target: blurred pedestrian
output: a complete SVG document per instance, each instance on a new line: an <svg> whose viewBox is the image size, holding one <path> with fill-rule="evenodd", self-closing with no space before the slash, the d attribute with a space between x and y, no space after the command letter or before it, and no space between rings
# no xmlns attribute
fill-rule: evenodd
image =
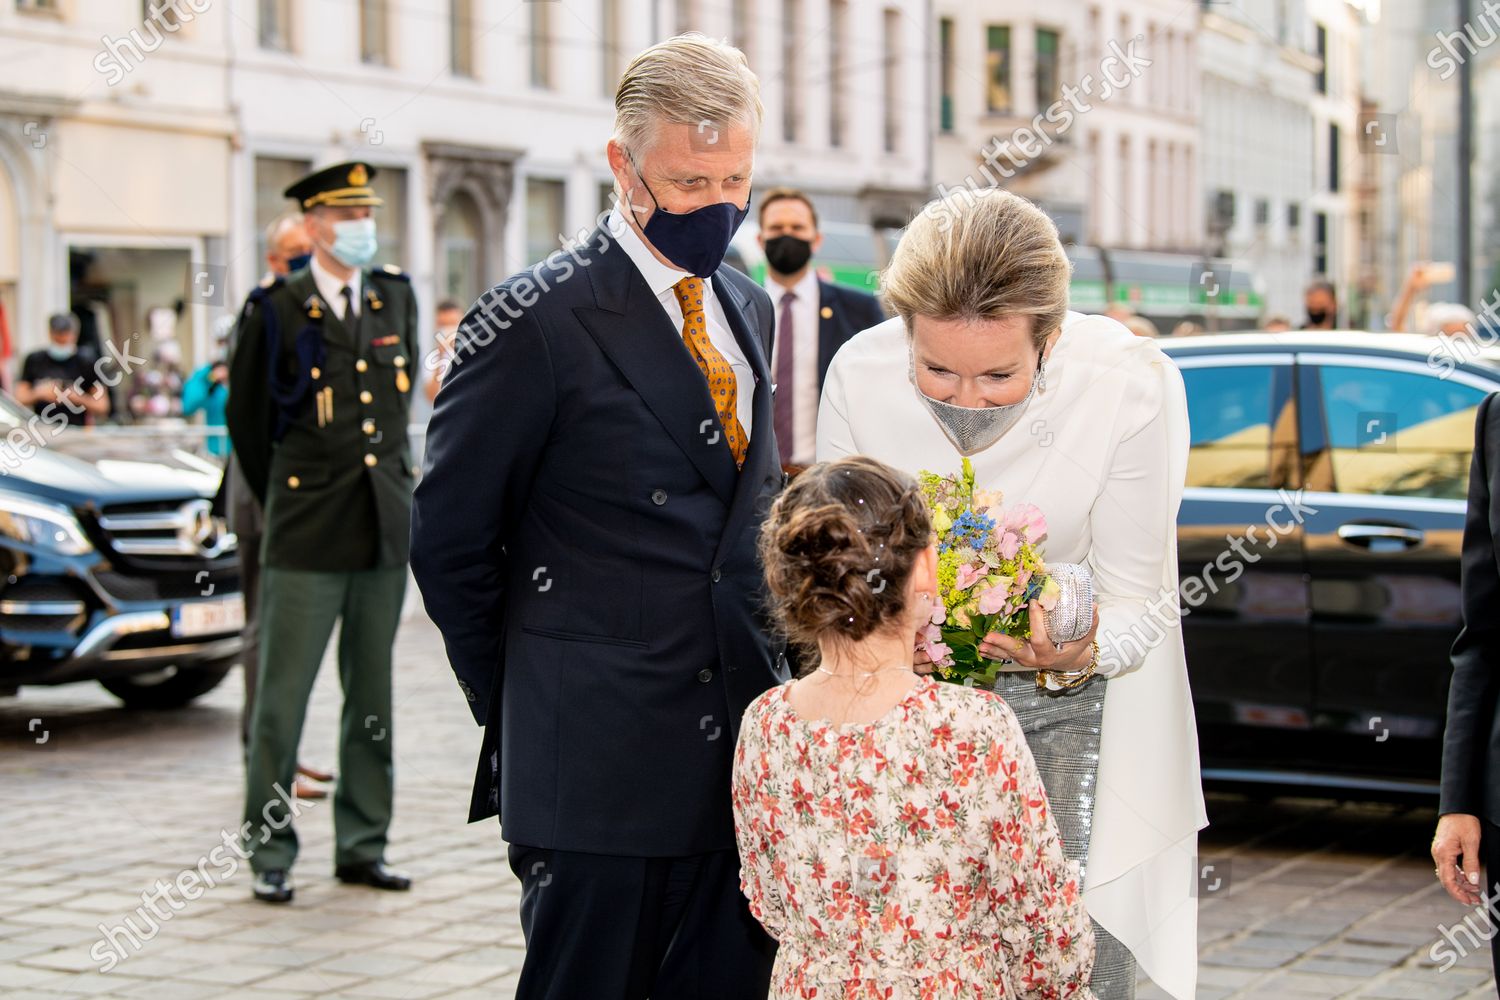
<svg viewBox="0 0 1500 1000"><path fill-rule="evenodd" d="M312 248L303 216L300 212L290 212L279 216L269 224L266 233L266 261L268 270L263 280L286 276L310 265Z"/></svg>
<svg viewBox="0 0 1500 1000"><path fill-rule="evenodd" d="M1437 878L1452 898L1468 907L1484 905L1492 911L1500 894L1500 683L1500 571L1497 567L1497 538L1493 528L1500 518L1500 394L1491 394L1479 404L1471 463L1466 523L1462 543L1460 610L1463 624L1451 651L1453 669L1449 690L1440 782L1439 818L1431 849ZM1500 936L1491 937L1492 965L1500 978ZM1486 925L1493 926L1493 916L1485 914Z"/></svg>
<svg viewBox="0 0 1500 1000"><path fill-rule="evenodd" d="M16 400L40 414L62 414L70 426L82 426L103 420L109 414L109 401L94 366L78 353L79 326L76 317L67 313L58 313L49 318L49 345L25 356L15 390Z"/></svg>
<svg viewBox="0 0 1500 1000"><path fill-rule="evenodd" d="M429 402L434 401L451 362L458 329L463 317L463 308L454 300L443 300L435 309L436 332L434 346L436 357L423 390Z"/></svg>
<svg viewBox="0 0 1500 1000"><path fill-rule="evenodd" d="M783 466L793 474L812 461L816 444L816 419L823 378L836 351L856 333L884 321L886 317L874 295L820 279L811 262L823 243L816 210L807 193L783 186L766 192L760 204L758 241L765 254L767 270L764 286L772 299L777 329L772 361L775 430Z"/></svg>
<svg viewBox="0 0 1500 1000"><path fill-rule="evenodd" d="M233 316L224 316L215 325L213 359L193 372L184 384L182 394L182 416L190 417L202 412L204 416L204 426L210 430L205 444L208 453L216 457L224 457L230 452L227 436L224 431L224 415L227 396L228 365L227 360L227 341L235 321Z"/></svg>
<svg viewBox="0 0 1500 1000"><path fill-rule="evenodd" d="M299 847L286 800L311 690L331 633L339 625L338 662L344 697L339 744L339 775L334 797L335 875L340 881L396 891L410 888L410 878L384 864L393 800L391 653L406 583L412 474L406 431L413 361L417 356L416 301L408 279L398 268L369 269L378 245L372 209L383 203L370 185L376 170L365 162L348 162L325 168L289 186L286 195L299 201L314 254L310 265L253 292L242 315L231 368L227 416L232 442L250 487L265 505L259 686L254 702L247 770L246 823L260 835L247 838L257 900L289 902L294 892L290 871Z"/></svg>
<svg viewBox="0 0 1500 1000"><path fill-rule="evenodd" d="M1325 280L1318 280L1309 285L1304 292L1304 302L1306 313L1306 321L1303 326L1302 330L1332 330L1337 328L1338 318L1337 294L1333 285Z"/></svg>
<svg viewBox="0 0 1500 1000"><path fill-rule="evenodd" d="M1290 319L1283 315L1275 315L1265 321L1262 326L1263 331L1269 333L1280 333L1289 332L1293 329Z"/></svg>

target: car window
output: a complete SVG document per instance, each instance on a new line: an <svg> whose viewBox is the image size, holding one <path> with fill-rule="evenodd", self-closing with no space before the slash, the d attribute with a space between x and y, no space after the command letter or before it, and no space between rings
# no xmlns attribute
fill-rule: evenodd
<svg viewBox="0 0 1500 1000"><path fill-rule="evenodd" d="M1221 367L1186 367L1182 370L1187 396L1191 440L1186 483L1191 487L1272 488L1270 461L1273 438L1273 366L1232 364Z"/></svg>
<svg viewBox="0 0 1500 1000"><path fill-rule="evenodd" d="M1423 373L1357 366L1323 365L1319 370L1334 490L1342 493L1466 499L1477 406L1487 393L1473 386Z"/></svg>

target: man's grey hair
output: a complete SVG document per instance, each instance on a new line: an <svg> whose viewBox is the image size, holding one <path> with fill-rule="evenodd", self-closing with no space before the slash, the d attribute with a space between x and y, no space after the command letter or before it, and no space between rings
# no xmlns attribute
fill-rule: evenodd
<svg viewBox="0 0 1500 1000"><path fill-rule="evenodd" d="M294 227L300 227L303 223L303 214L299 212L288 212L278 216L270 222L265 231L265 236L267 249L274 252L280 240L285 232Z"/></svg>
<svg viewBox="0 0 1500 1000"><path fill-rule="evenodd" d="M763 116L758 80L740 49L692 31L666 40L639 53L624 70L615 95L616 118L613 138L637 157L645 155L656 141L658 127L663 124L683 124L696 127L708 137L728 128L745 127L752 132L752 146L758 137Z"/></svg>
<svg viewBox="0 0 1500 1000"><path fill-rule="evenodd" d="M49 333L70 333L77 334L79 330L79 321L72 313L56 313L49 317Z"/></svg>

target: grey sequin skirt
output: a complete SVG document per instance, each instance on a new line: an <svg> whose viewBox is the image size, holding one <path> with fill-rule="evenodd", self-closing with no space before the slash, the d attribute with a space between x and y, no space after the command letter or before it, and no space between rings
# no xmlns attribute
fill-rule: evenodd
<svg viewBox="0 0 1500 1000"><path fill-rule="evenodd" d="M1098 677L1075 689L1057 693L1038 690L1032 673L1000 673L994 689L1012 709L1021 724L1047 793L1050 809L1062 837L1065 856L1078 864L1086 880L1086 864L1093 814L1106 680ZM1092 920L1097 952L1089 986L1099 1000L1134 1000L1137 963L1128 949Z"/></svg>

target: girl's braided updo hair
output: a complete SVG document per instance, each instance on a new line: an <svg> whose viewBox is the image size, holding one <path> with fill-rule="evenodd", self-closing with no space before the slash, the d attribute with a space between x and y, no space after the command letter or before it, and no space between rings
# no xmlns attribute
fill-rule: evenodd
<svg viewBox="0 0 1500 1000"><path fill-rule="evenodd" d="M914 479L873 459L857 456L815 465L798 475L774 503L760 536L759 547L774 617L789 640L806 651L816 652L819 640L856 641L906 621L905 588L918 555L932 543L932 527L926 503Z"/></svg>

